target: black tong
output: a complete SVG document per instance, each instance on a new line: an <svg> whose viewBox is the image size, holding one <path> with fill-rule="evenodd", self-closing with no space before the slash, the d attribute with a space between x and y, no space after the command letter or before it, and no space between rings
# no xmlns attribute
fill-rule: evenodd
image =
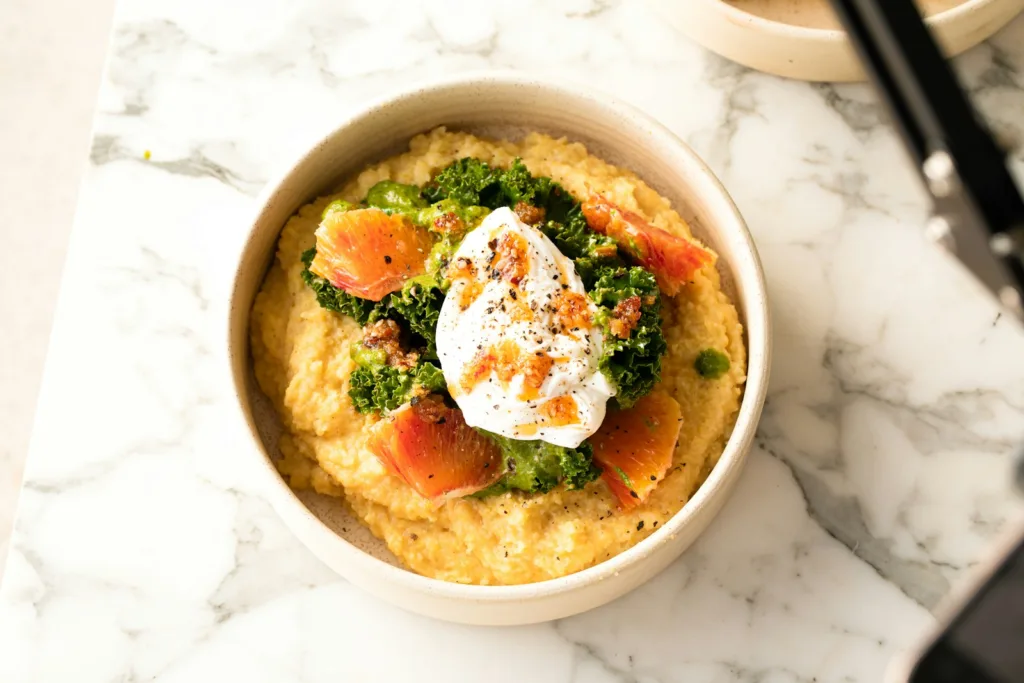
<svg viewBox="0 0 1024 683"><path fill-rule="evenodd" d="M933 217L928 226L929 235L952 251L1011 311L1024 318L1024 201L1007 168L1006 157L974 111L911 0L831 0L863 62L865 68L886 101L907 148L934 202Z"/></svg>

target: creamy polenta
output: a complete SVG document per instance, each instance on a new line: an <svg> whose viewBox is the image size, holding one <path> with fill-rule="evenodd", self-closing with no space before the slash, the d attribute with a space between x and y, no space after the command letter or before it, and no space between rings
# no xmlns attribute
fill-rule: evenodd
<svg viewBox="0 0 1024 683"><path fill-rule="evenodd" d="M388 179L422 186L453 160L470 156L504 168L519 156L533 174L549 176L577 197L597 192L672 234L690 236L689 228L666 200L631 173L591 156L582 145L531 133L521 142L487 140L441 128L411 139L409 151L368 168L343 186L339 193L302 207L284 226L274 262L253 306L251 337L256 376L262 390L272 399L285 428L278 468L293 488L339 497L408 568L426 576L461 583L496 585L536 582L580 571L626 550L659 528L688 501L716 462L731 431L739 405L746 368L746 352L736 309L721 289L717 270L705 266L676 297L663 297L663 332L668 344L659 389L670 393L681 405L683 420L671 470L646 501L631 510L621 510L607 485L600 478L580 490L555 489L545 494L510 493L484 498L461 498L437 505L388 472L366 446L367 431L378 418L355 412L347 393L354 363L349 352L363 334L353 319L320 308L312 291L303 284L301 254L312 246L322 210L334 198L358 203L376 182ZM701 377L693 366L699 351L709 348L723 350L731 362L726 375L712 381Z"/></svg>

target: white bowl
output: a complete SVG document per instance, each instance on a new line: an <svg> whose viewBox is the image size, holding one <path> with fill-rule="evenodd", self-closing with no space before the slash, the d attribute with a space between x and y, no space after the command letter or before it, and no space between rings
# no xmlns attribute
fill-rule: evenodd
<svg viewBox="0 0 1024 683"><path fill-rule="evenodd" d="M743 0L734 5L722 0L649 0L668 22L699 44L727 58L754 69L790 78L813 81L859 81L866 77L844 31L839 28L827 0ZM1024 8L1024 0L918 0L928 16L927 21L948 56L956 55L982 42L1004 26Z"/></svg>
<svg viewBox="0 0 1024 683"><path fill-rule="evenodd" d="M292 531L322 561L363 589L409 610L446 620L482 624L524 624L564 617L611 601L653 577L694 541L719 510L735 484L752 441L765 396L770 356L769 318L763 274L751 237L733 202L705 164L675 135L642 113L608 97L522 77L494 74L448 81L407 92L375 104L345 121L263 191L259 211L240 256L231 296L227 338L235 391L255 445L250 462L264 475L269 500ZM749 352L747 384L735 428L717 465L691 500L662 528L629 550L594 567L566 577L531 584L498 587L463 585L423 577L400 567L391 553L334 499L291 491L274 468L280 424L252 376L248 331L251 306L271 260L278 236L286 220L303 204L337 187L341 180L370 163L399 152L413 135L442 125L509 140L535 129L581 142L601 158L630 169L670 200L691 225L695 234L717 251L723 282L740 312Z"/></svg>

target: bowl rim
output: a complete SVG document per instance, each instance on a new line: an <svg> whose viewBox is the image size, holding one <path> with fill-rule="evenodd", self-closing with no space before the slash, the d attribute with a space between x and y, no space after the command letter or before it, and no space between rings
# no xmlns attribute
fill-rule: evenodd
<svg viewBox="0 0 1024 683"><path fill-rule="evenodd" d="M431 596L493 604L532 600L569 593L627 571L675 537L741 469L753 440L766 396L772 351L771 322L764 271L750 231L732 197L706 163L682 139L650 115L608 93L548 77L541 77L508 70L473 71L437 79L381 95L344 117L341 122L278 173L271 177L255 201L256 207L232 274L226 321L228 369L236 399L234 403L261 460L266 493L272 506L287 523L296 511L304 521L304 531L333 548L364 575L374 573L380 581L397 583L406 589ZM736 420L717 463L689 500L665 524L639 543L608 559L573 574L532 583L509 585L462 584L428 577L378 559L343 538L312 513L278 473L253 425L245 388L248 380L235 372L235 355L244 352L243 366L252 366L247 331L244 351L232 346L232 322L239 304L251 311L252 301L238 302L238 291L244 263L255 240L256 229L292 175L316 159L321 149L347 128L382 108L422 96L480 85L510 88L532 88L553 96L582 100L646 134L646 147L681 160L705 180L702 198L715 203L717 213L726 217L741 259L750 261L745 274L733 273L735 281L743 280L747 293L743 324L747 339L747 377ZM751 337L751 327L761 330L757 338Z"/></svg>
<svg viewBox="0 0 1024 683"><path fill-rule="evenodd" d="M700 0L707 4L715 6L734 22L747 24L753 28L786 39L795 39L816 42L829 43L847 41L847 32L842 29L833 29L805 27L765 18L734 6L724 0ZM965 0L960 4L924 18L926 23L933 31L958 20L964 15L1001 0Z"/></svg>

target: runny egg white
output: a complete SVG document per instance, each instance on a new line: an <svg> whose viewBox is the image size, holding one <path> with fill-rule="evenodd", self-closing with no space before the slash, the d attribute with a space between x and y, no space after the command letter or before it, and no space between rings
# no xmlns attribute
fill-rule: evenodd
<svg viewBox="0 0 1024 683"><path fill-rule="evenodd" d="M597 310L571 263L541 231L522 222L508 207L495 210L462 241L447 269L451 285L442 307L437 328L437 347L441 366L450 391L469 425L515 439L542 440L561 446L576 447L597 430L604 419L607 401L615 391L598 367L604 337L596 320Z"/></svg>

